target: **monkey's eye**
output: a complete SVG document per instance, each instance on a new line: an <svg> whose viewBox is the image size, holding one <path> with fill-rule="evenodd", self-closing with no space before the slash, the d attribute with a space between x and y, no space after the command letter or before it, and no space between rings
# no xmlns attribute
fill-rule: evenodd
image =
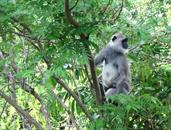
<svg viewBox="0 0 171 130"><path fill-rule="evenodd" d="M113 36L112 41L114 41L118 38L116 36Z"/></svg>

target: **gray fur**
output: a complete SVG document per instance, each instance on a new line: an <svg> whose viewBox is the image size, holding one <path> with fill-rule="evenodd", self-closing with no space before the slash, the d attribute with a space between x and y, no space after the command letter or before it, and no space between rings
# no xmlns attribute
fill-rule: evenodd
<svg viewBox="0 0 171 130"><path fill-rule="evenodd" d="M131 91L130 81L131 83L130 73L130 69L127 56L125 53L125 52L127 48L123 48L122 42L126 37L120 33L113 35L117 37L117 39L113 41L112 42L112 38L109 43L109 44L98 53L95 58L95 65L97 66L103 63L102 78L102 84L105 95L105 97L108 97L118 93L122 93L127 94Z"/></svg>

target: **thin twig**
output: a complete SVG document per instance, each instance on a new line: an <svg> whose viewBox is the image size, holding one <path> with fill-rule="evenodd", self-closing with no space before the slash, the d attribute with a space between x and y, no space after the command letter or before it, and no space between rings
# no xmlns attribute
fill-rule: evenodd
<svg viewBox="0 0 171 130"><path fill-rule="evenodd" d="M123 8L124 0L122 0L120 9L118 14L114 19L115 14L112 18L113 18L113 21L116 21L119 17L121 13Z"/></svg>
<svg viewBox="0 0 171 130"><path fill-rule="evenodd" d="M2 117L2 115L5 110L7 104L6 100L3 107L3 108L0 115L0 120Z"/></svg>
<svg viewBox="0 0 171 130"><path fill-rule="evenodd" d="M80 0L77 0L73 7L70 8L70 11L74 9L77 5L79 1Z"/></svg>
<svg viewBox="0 0 171 130"><path fill-rule="evenodd" d="M111 3L111 0L109 0L107 4L101 12L100 10L101 14L104 14L108 8Z"/></svg>
<svg viewBox="0 0 171 130"><path fill-rule="evenodd" d="M119 18L123 9L123 5L124 5L124 3L123 0L122 0L121 7L119 8L119 12L117 10L116 13L114 13L114 15L112 16L112 19L106 19L106 18L104 18L97 21L96 20L92 22L92 21L91 22L87 22L82 25L83 27L84 25L94 26L94 25L98 25L99 24L109 23L113 25L115 21ZM115 16L118 13L118 15L116 17ZM115 18L114 17L115 17Z"/></svg>

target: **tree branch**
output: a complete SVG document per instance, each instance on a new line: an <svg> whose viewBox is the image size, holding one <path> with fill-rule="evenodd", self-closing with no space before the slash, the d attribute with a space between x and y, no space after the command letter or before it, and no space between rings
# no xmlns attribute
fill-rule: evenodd
<svg viewBox="0 0 171 130"><path fill-rule="evenodd" d="M21 88L25 91L33 96L34 96L34 98L38 100L40 103L43 109L43 113L45 117L47 125L47 130L52 130L52 126L50 122L49 112L48 114L46 107L41 99L39 95L34 89L35 88L33 88L26 83L25 84L25 80L23 79L21 79L21 82L18 82L21 84ZM15 62L14 60L12 65L11 65L13 69L16 73L18 73L20 69L18 67ZM0 51L0 59L3 59L4 57L1 50Z"/></svg>
<svg viewBox="0 0 171 130"><path fill-rule="evenodd" d="M94 120L93 119L91 115L87 109L86 109L84 105L75 93L59 78L60 77L54 76L53 77L57 83L61 85L70 95L71 93L71 95L78 104L83 111L90 120Z"/></svg>
<svg viewBox="0 0 171 130"><path fill-rule="evenodd" d="M96 102L98 105L102 103L103 99L102 100L102 95L100 89L99 82L98 84L97 76L95 70L95 66L94 59L91 52L89 47L88 44L87 45L84 41L88 41L87 37L84 36L86 35L81 35L81 39L83 40L84 44L84 47L86 51L88 57L90 68L91 76L93 77L91 77L93 81L93 84L96 96Z"/></svg>
<svg viewBox="0 0 171 130"><path fill-rule="evenodd" d="M94 120L93 119L91 115L87 109L86 109L84 105L78 97L65 83L57 76L53 76L53 77L57 83L61 85L70 95L71 93L71 95L78 104L83 111L90 120ZM80 27L79 26L78 22L74 20L70 13L71 11L69 9L69 1L67 0L65 0L65 10L67 18L71 20L70 21L72 24L73 25L76 27ZM48 61L46 57L43 57L44 60L48 67L49 70L51 67L49 60ZM28 25L22 24L20 23L22 27L26 28L26 31L27 29L29 33L31 33L31 29L26 26ZM39 49L43 49L39 46L37 48L37 46L35 47L39 50L38 51L43 51L41 50ZM17 21L15 22L20 22L18 21ZM32 41L33 45L34 45L34 44Z"/></svg>
<svg viewBox="0 0 171 130"><path fill-rule="evenodd" d="M103 10L100 11L101 14L104 14L108 8L111 3L111 0L109 0L107 4L103 9Z"/></svg>
<svg viewBox="0 0 171 130"><path fill-rule="evenodd" d="M32 117L27 113L29 112L24 111L20 106L15 103L15 101L13 101L10 97L6 95L0 90L0 96L6 100L9 104L13 106L16 110L17 111L29 120L27 121L30 122L30 123L35 125L35 127L39 130L43 130L42 126Z"/></svg>
<svg viewBox="0 0 171 130"><path fill-rule="evenodd" d="M86 51L88 58L90 66L91 75L93 80L93 84L95 89L96 95L96 102L97 104L101 104L102 102L102 97L99 85L98 83L96 74L95 69L94 59L91 52L89 47L87 43L84 41L88 41L88 39L89 37L83 34L80 35L82 42L83 40L84 46L84 47ZM75 20L71 14L71 12L69 8L69 0L64 0L64 4L65 14L67 19L70 24L77 28L80 27L80 24Z"/></svg>
<svg viewBox="0 0 171 130"><path fill-rule="evenodd" d="M24 29L26 29L30 34L31 32L31 31L29 27L24 23L21 22L21 21L14 17L10 18L15 22L20 24L23 28Z"/></svg>
<svg viewBox="0 0 171 130"><path fill-rule="evenodd" d="M79 27L80 25L73 17L71 14L71 10L69 8L69 0L64 0L64 6L65 14L67 19L70 23L72 25L76 27Z"/></svg>
<svg viewBox="0 0 171 130"><path fill-rule="evenodd" d="M80 109L81 107L83 111L90 120L94 120L93 119L91 116L91 115L85 107L81 101L75 93L58 77L56 76L53 77L57 82L58 83L63 87L64 87L65 90L70 94L71 94L71 96L75 99L73 100L77 100L76 101L80 107ZM49 70L51 68L51 64L50 64L49 60L46 59L49 59L44 56L43 59L47 65ZM39 51L41 51L41 50L39 46L35 46L35 45L31 40L32 45ZM29 91L25 90L28 92L31 92Z"/></svg>
<svg viewBox="0 0 171 130"><path fill-rule="evenodd" d="M24 84L26 85L22 86L22 88L23 90L30 94L34 96L34 98L38 100L40 103L43 109L43 114L44 114L47 125L47 130L52 130L52 126L50 122L50 117L45 105L44 104L38 93L33 89L35 88L33 88L26 83Z"/></svg>
<svg viewBox="0 0 171 130"><path fill-rule="evenodd" d="M52 91L51 91L53 95L61 105L65 110L65 112L66 110L72 122L75 126L77 129L77 130L81 130L80 129L78 125L75 120L75 117L67 107L64 103L54 91L53 89Z"/></svg>

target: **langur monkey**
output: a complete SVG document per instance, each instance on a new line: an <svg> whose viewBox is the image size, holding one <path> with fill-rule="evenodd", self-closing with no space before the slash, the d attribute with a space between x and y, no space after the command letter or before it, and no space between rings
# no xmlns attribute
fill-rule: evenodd
<svg viewBox="0 0 171 130"><path fill-rule="evenodd" d="M126 53L128 50L128 38L121 33L117 33L113 35L110 40L106 47L101 50L95 57L95 65L97 66L101 64L103 64L102 74L101 77L102 83L101 88L102 96L106 98L118 93L129 94L129 93L131 90L130 81L131 83L130 73L130 69L128 59Z"/></svg>

